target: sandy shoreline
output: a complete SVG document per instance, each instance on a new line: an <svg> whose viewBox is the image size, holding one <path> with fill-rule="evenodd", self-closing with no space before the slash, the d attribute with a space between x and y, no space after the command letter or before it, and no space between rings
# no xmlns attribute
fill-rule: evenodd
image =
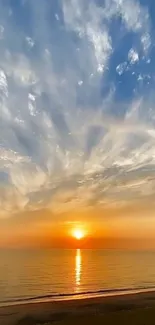
<svg viewBox="0 0 155 325"><path fill-rule="evenodd" d="M95 317L94 321L98 324L97 318L104 318L110 316L111 318L115 314L119 314L124 315L124 312L128 313L129 312L143 313L143 311L148 310L154 311L154 317L155 315L155 291L153 292L149 292L133 294L112 296L106 297L97 297L73 300L61 301L46 302L29 304L18 305L5 307L0 307L0 325L14 325L18 324L23 325L43 324L72 324L74 318L74 322L80 317L81 321L87 317L88 321L93 324L92 320ZM155 316L153 323L146 323L149 324L155 324ZM137 324L142 324L140 323L134 323ZM71 318L72 319L71 323L70 322Z"/></svg>
<svg viewBox="0 0 155 325"><path fill-rule="evenodd" d="M24 299L11 300L5 301L0 302L0 308L3 307L19 306L21 305L34 304L51 303L57 301L69 301L86 299L93 298L113 297L125 295L132 295L136 294L143 293L155 292L155 287L149 287L147 288L137 288L133 289L129 288L125 289L117 289L115 290L111 289L95 291L66 294L49 295L32 297Z"/></svg>

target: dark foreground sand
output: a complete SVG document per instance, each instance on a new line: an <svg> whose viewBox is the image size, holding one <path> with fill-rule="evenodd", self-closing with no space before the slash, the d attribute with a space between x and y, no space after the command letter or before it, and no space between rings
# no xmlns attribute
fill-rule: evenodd
<svg viewBox="0 0 155 325"><path fill-rule="evenodd" d="M75 300L65 301L50 302L27 304L18 306L0 307L0 325L39 325L43 324L50 325L56 324L65 325L79 325L96 324L94 325L103 324L107 325L110 324L114 325L117 324L146 325L155 324L155 292L148 293L143 293L109 297L105 297L91 298Z"/></svg>

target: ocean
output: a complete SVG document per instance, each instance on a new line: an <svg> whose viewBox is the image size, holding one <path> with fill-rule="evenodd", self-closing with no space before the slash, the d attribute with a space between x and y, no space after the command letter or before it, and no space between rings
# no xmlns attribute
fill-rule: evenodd
<svg viewBox="0 0 155 325"><path fill-rule="evenodd" d="M33 301L49 299L64 299L68 297L77 297L81 296L107 294L112 292L127 291L150 288L155 288L155 252L146 252L141 251L137 252L109 250L83 250L79 249L49 250L6 250L0 249L0 304L21 303L25 301Z"/></svg>

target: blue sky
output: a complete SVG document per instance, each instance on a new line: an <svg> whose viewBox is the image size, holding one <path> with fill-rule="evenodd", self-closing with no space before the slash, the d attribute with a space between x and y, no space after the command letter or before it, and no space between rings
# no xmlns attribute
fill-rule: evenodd
<svg viewBox="0 0 155 325"><path fill-rule="evenodd" d="M90 1L76 0L48 1L44 0L8 0L0 2L0 165L0 205L2 218L9 217L27 212L48 209L52 215L67 214L73 211L84 211L96 207L100 209L119 209L133 205L149 205L149 209L153 212L154 206L153 198L155 186L154 180L155 162L155 117L154 98L155 76L155 1L121 0Z"/></svg>

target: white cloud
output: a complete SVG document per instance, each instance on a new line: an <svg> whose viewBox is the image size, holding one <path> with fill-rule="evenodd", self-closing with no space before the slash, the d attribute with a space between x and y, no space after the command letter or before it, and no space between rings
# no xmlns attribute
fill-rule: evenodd
<svg viewBox="0 0 155 325"><path fill-rule="evenodd" d="M4 37L4 26L0 25L0 39L1 41Z"/></svg>
<svg viewBox="0 0 155 325"><path fill-rule="evenodd" d="M120 38L129 32L135 32L141 43L145 57L151 45L148 11L138 1L118 0L106 0L101 9L95 0L85 2L81 0L63 0L61 16L55 13L56 25L54 30L46 19L49 9L44 2L40 1L40 7L33 1L31 5L31 12L33 16L33 38L22 34L8 19L3 33L4 51L0 52L1 65L0 76L0 124L0 169L8 175L7 186L8 195L0 193L1 205L3 211L15 212L19 210L39 208L40 197L43 204L56 212L58 208L62 211L68 211L72 209L85 208L97 203L101 205L110 202L115 204L128 201L126 189L130 190L130 195L141 196L141 187L143 183L143 194L153 193L154 189L152 181L148 181L150 185L146 186L146 178L138 175L136 181L134 171L142 169L138 173L150 172L155 163L153 112L151 115L152 121L148 117L147 110L149 101L140 97L137 101L121 103L117 102L114 96L116 88L115 81L112 80L110 89L103 99L102 94L102 87L107 86L110 73L111 61L115 52L112 31L113 18L121 17L123 22ZM132 65L140 61L138 45L130 49L126 59L115 67L116 71L120 76ZM129 174L130 182L126 181L126 188L121 185L123 181ZM14 37L10 42L11 35L17 34L18 38L15 43ZM22 45L25 41L29 50L25 51ZM138 81L143 74L139 73ZM119 39L116 47L119 47ZM16 46L15 50L10 50Z"/></svg>
<svg viewBox="0 0 155 325"><path fill-rule="evenodd" d="M120 63L116 68L116 72L120 75L122 75L126 69L127 67L127 62L122 62L124 63Z"/></svg>
<svg viewBox="0 0 155 325"><path fill-rule="evenodd" d="M46 180L46 176L42 169L31 164L31 166L29 163L28 168L27 168L26 164L22 166L22 164L18 164L13 166L10 171L10 176L12 185L23 195L25 195L29 193L37 191L45 184Z"/></svg>
<svg viewBox="0 0 155 325"><path fill-rule="evenodd" d="M32 48L34 48L32 47L36 44L35 43L32 38L27 36L26 39L26 41L29 47Z"/></svg>
<svg viewBox="0 0 155 325"><path fill-rule="evenodd" d="M8 96L8 90L7 79L5 74L3 70L0 70L0 89L1 101L3 102Z"/></svg>
<svg viewBox="0 0 155 325"><path fill-rule="evenodd" d="M132 65L133 64L134 64L139 61L139 56L137 52L132 48L131 48L128 54L128 59Z"/></svg>

